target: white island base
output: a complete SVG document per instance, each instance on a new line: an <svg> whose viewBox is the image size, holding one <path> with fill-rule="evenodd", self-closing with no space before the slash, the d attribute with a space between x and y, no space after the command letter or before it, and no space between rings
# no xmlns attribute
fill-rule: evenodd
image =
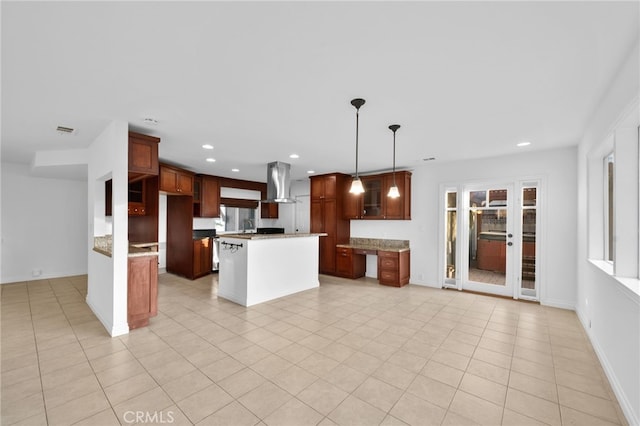
<svg viewBox="0 0 640 426"><path fill-rule="evenodd" d="M306 290L319 287L318 269L319 251L318 239L322 234L277 234L271 235L235 234L231 236L220 236L220 250L219 281L218 296L244 306L250 306Z"/></svg>

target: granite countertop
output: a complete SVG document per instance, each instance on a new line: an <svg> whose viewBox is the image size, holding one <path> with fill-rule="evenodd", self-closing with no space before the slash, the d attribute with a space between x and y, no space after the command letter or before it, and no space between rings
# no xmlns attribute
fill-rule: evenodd
<svg viewBox="0 0 640 426"><path fill-rule="evenodd" d="M303 237L324 236L328 235L325 233L296 233L274 234L270 234L243 233L239 234L222 234L217 236L221 239L228 238L251 240L275 239L286 238L299 238Z"/></svg>
<svg viewBox="0 0 640 426"><path fill-rule="evenodd" d="M155 256L158 256L158 242L146 242L144 243L133 243L129 244L128 257ZM94 237L94 245L93 250L108 257L112 257L112 236L109 235Z"/></svg>
<svg viewBox="0 0 640 426"><path fill-rule="evenodd" d="M410 251L409 240L376 239L372 238L350 238L349 244L337 244L337 247L345 248L349 248L357 250L377 251L400 252Z"/></svg>

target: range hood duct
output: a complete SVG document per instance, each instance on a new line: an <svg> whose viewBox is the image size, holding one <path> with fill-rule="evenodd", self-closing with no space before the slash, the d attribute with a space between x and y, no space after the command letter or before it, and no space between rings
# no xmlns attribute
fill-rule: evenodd
<svg viewBox="0 0 640 426"><path fill-rule="evenodd" d="M267 165L267 199L263 202L278 203L296 203L296 200L290 197L290 164L277 161L276 162L272 162Z"/></svg>

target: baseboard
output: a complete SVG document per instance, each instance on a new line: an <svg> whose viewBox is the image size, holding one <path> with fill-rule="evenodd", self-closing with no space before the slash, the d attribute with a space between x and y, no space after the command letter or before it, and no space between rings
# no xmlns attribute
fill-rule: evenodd
<svg viewBox="0 0 640 426"><path fill-rule="evenodd" d="M576 309L576 313L593 347L607 377L624 415L629 425L640 425L640 419L634 411L612 368L604 351L593 335L588 327L588 320L581 309Z"/></svg>
<svg viewBox="0 0 640 426"><path fill-rule="evenodd" d="M161 267L158 269L158 273L160 274L165 273L167 272L166 267Z"/></svg>
<svg viewBox="0 0 640 426"><path fill-rule="evenodd" d="M553 308L558 308L575 311L576 309L575 303L568 303L565 301L550 299L546 299L544 300L540 300L540 304L544 306L555 307Z"/></svg>
<svg viewBox="0 0 640 426"><path fill-rule="evenodd" d="M91 302L88 296L85 301L96 317L102 324L110 335L111 337L115 337L129 333L129 329L128 324L120 325L115 325L108 321L104 317L96 307Z"/></svg>
<svg viewBox="0 0 640 426"><path fill-rule="evenodd" d="M409 284L421 286L430 288L434 288L441 289L442 287L441 285L437 285L432 283L428 283L423 281L417 280L410 280Z"/></svg>
<svg viewBox="0 0 640 426"><path fill-rule="evenodd" d="M0 285L8 284L12 284L31 281L46 280L46 279L61 278L82 275L87 275L87 270L82 271L64 272L58 272L45 274L35 277L31 275L18 276L8 277L3 277Z"/></svg>

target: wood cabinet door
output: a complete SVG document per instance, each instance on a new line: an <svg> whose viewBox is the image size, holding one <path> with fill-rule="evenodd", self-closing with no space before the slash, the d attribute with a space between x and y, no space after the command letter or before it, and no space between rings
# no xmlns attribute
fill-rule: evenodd
<svg viewBox="0 0 640 426"><path fill-rule="evenodd" d="M347 187L345 194L343 198L343 217L347 219L361 219L363 215L362 201L363 199L362 194L353 194L349 192Z"/></svg>
<svg viewBox="0 0 640 426"><path fill-rule="evenodd" d="M337 203L335 199L326 199L322 202L323 206L322 208L323 212L324 232L327 232L331 237L336 238L337 236L337 224L338 220Z"/></svg>
<svg viewBox="0 0 640 426"><path fill-rule="evenodd" d="M263 218L269 218L273 219L279 217L279 208L278 203L271 203L261 202L260 213L260 217Z"/></svg>
<svg viewBox="0 0 640 426"><path fill-rule="evenodd" d="M157 291L158 265L156 256L144 256L140 257L132 257L128 259L128 318L129 328L132 329L148 325L149 317L157 315Z"/></svg>
<svg viewBox="0 0 640 426"><path fill-rule="evenodd" d="M185 195L193 195L194 176L193 175L181 172L177 172L177 189L180 194Z"/></svg>
<svg viewBox="0 0 640 426"><path fill-rule="evenodd" d="M312 200L319 200L324 198L324 176L310 177L310 191Z"/></svg>
<svg viewBox="0 0 640 426"><path fill-rule="evenodd" d="M349 248L336 247L336 274L340 276L349 278L353 274L352 267L352 250Z"/></svg>
<svg viewBox="0 0 640 426"><path fill-rule="evenodd" d="M363 212L363 218L368 219L384 219L384 211L386 194L383 194L383 177L378 175L374 176L361 177L365 192L362 196L363 198L362 206Z"/></svg>
<svg viewBox="0 0 640 426"><path fill-rule="evenodd" d="M319 200L312 200L310 207L310 233L318 233L325 232L324 227L324 219L323 202ZM324 237L320 237L321 240Z"/></svg>
<svg viewBox="0 0 640 426"><path fill-rule="evenodd" d="M200 207L200 217L212 218L220 216L220 187L218 179L210 176L201 176Z"/></svg>
<svg viewBox="0 0 640 426"><path fill-rule="evenodd" d="M159 171L158 154L158 144L161 139L131 132L129 134L128 159L128 171L137 174L154 175L158 175Z"/></svg>
<svg viewBox="0 0 640 426"><path fill-rule="evenodd" d="M193 277L196 278L210 273L212 269L212 238L205 238L207 239L193 240Z"/></svg>
<svg viewBox="0 0 640 426"><path fill-rule="evenodd" d="M174 193L178 192L177 189L178 176L178 171L161 165L160 170L160 177L159 190L167 192Z"/></svg>
<svg viewBox="0 0 640 426"><path fill-rule="evenodd" d="M330 236L324 237L319 237L320 244L319 261L319 269L321 273L328 274L335 274L336 266L336 255L335 257L336 242L335 238Z"/></svg>
<svg viewBox="0 0 640 426"><path fill-rule="evenodd" d="M324 175L324 176L311 177L311 199L327 199L325 198L335 199L337 196L337 175Z"/></svg>
<svg viewBox="0 0 640 426"><path fill-rule="evenodd" d="M394 182L393 174L389 175L386 175L384 179L383 193L383 197L385 197L385 206L384 219L404 219L404 207L406 194L403 176L396 175L395 182L398 188L400 195L398 198L391 198L387 195Z"/></svg>

